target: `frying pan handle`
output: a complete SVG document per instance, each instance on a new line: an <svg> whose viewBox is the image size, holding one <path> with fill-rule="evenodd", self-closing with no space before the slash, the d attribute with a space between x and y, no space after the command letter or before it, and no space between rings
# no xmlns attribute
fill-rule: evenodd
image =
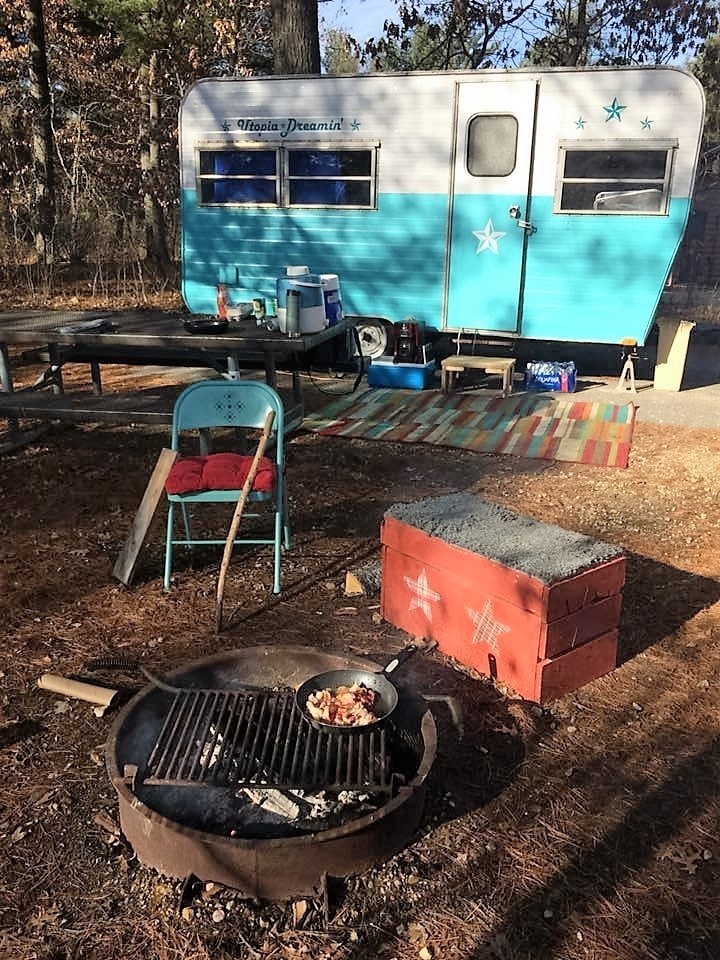
<svg viewBox="0 0 720 960"><path fill-rule="evenodd" d="M396 655L384 668L382 672L386 676L392 673L401 665L413 656L420 651L427 652L436 647L438 642L434 641L425 645L411 644L407 646Z"/></svg>

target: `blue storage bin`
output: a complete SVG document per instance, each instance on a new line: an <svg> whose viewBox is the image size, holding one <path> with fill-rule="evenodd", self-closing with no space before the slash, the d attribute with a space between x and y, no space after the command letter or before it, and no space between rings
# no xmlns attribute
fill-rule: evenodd
<svg viewBox="0 0 720 960"><path fill-rule="evenodd" d="M435 380L436 364L434 359L424 364L404 363L394 363L392 358L381 357L371 361L367 375L368 385L372 387L389 387L421 390L432 386Z"/></svg>

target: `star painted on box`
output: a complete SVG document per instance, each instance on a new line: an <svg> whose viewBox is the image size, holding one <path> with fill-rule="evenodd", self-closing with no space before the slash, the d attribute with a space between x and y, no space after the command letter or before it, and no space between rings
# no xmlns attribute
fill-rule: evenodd
<svg viewBox="0 0 720 960"><path fill-rule="evenodd" d="M405 575L404 580L413 595L410 600L409 606L409 610L420 609L428 620L432 621L432 609L431 604L441 600L441 595L429 588L426 572L423 568L416 580Z"/></svg>
<svg viewBox="0 0 720 960"><path fill-rule="evenodd" d="M473 231L473 235L477 238L479 242L476 253L480 253L486 250L489 250L496 255L500 254L497 241L507 234L504 232L495 230L492 219L489 219L482 231Z"/></svg>
<svg viewBox="0 0 720 960"><path fill-rule="evenodd" d="M581 117L579 117L575 122L575 124L576 128L580 129L584 129L585 125L588 121Z"/></svg>
<svg viewBox="0 0 720 960"><path fill-rule="evenodd" d="M646 129L647 130L651 129L651 125L654 121L651 120L646 117L642 120L641 121L641 125L642 129Z"/></svg>
<svg viewBox="0 0 720 960"><path fill-rule="evenodd" d="M497 640L503 634L509 632L510 628L495 619L492 612L492 602L488 599L480 612L466 606L466 611L474 624L474 631L471 640L472 644L484 643L497 653Z"/></svg>
<svg viewBox="0 0 720 960"><path fill-rule="evenodd" d="M621 119L621 112L626 109L626 105L620 105L616 97L614 97L612 102L610 105L603 108L607 112L606 123L616 118L620 123Z"/></svg>

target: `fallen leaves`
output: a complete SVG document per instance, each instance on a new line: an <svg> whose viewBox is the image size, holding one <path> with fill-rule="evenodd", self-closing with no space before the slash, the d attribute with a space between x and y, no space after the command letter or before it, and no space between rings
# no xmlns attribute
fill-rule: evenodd
<svg viewBox="0 0 720 960"><path fill-rule="evenodd" d="M677 864L686 872L691 875L695 874L701 862L712 859L712 852L696 843L688 841L675 840L670 842L664 846L656 858L662 861L666 860Z"/></svg>

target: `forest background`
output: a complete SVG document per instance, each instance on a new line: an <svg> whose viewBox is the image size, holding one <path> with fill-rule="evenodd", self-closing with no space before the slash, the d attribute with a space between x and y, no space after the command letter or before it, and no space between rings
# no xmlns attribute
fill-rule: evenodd
<svg viewBox="0 0 720 960"><path fill-rule="evenodd" d="M708 106L704 150L713 156L720 137L720 23L715 0L488 0L439 0L431 3L397 0L380 36L360 41L341 29L320 30L324 0L121 0L4 0L0 13L0 282L6 300L46 304L60 290L74 289L76 297L138 303L178 289L179 187L177 125L179 104L191 83L200 77L405 70L481 69L494 67L675 64L693 71L705 86ZM364 0L346 0L360 23Z"/></svg>

